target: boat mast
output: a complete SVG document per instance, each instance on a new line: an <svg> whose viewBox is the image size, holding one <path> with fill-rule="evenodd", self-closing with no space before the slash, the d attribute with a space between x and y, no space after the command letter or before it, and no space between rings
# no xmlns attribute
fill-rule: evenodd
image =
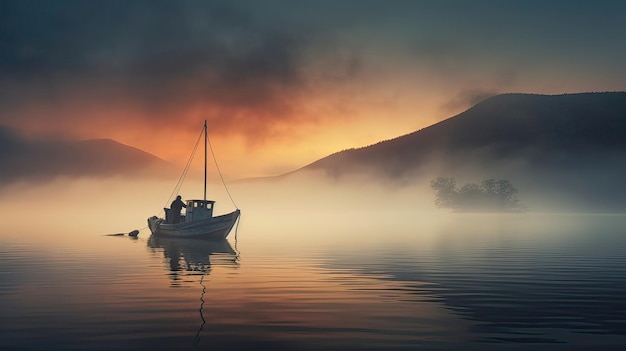
<svg viewBox="0 0 626 351"><path fill-rule="evenodd" d="M205 119L204 124L204 136L205 140L204 145L204 199L203 199L206 203L206 198L207 178L207 145L208 141L207 130L207 124Z"/></svg>

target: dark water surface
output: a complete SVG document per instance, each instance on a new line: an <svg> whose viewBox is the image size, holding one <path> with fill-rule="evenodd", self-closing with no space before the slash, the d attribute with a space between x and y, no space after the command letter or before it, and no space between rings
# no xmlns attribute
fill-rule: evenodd
<svg viewBox="0 0 626 351"><path fill-rule="evenodd" d="M236 235L221 243L187 240L156 240L144 229L137 238L65 231L59 227L46 233L11 229L0 234L0 350L245 350L250 349L289 350L549 350L626 349L626 215L458 215L435 219L404 214L362 214L327 216L325 221L294 221L289 224L244 217Z"/></svg>

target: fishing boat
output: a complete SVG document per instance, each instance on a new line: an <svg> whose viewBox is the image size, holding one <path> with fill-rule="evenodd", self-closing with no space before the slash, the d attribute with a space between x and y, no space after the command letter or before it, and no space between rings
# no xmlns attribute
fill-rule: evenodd
<svg viewBox="0 0 626 351"><path fill-rule="evenodd" d="M148 226L154 236L182 238L198 238L219 240L224 239L228 236L240 216L240 211L238 208L232 212L215 216L213 211L215 205L215 201L206 199L207 177L207 150L208 140L207 125L205 120L202 133L204 134L204 195L203 199L192 199L186 201L185 215L179 216L174 213L168 208L164 208L165 216L162 218L155 216L148 218ZM191 163L191 158L183 174L187 173L188 168ZM197 142L191 157L194 155L199 143ZM180 179L178 187L181 183Z"/></svg>

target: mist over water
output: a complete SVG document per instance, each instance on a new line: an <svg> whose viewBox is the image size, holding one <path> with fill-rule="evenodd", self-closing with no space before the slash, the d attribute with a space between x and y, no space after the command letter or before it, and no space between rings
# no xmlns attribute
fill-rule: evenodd
<svg viewBox="0 0 626 351"><path fill-rule="evenodd" d="M166 206L172 182L147 182L118 179L57 180L43 185L18 184L3 190L0 205L5 224L0 232L0 304L4 316L0 322L0 348L10 350L89 350L166 349L382 350L404 349L427 350L493 350L510 349L563 350L596 348L619 349L626 344L626 307L622 293L626 286L626 216L620 214L530 213L490 214L454 214L434 208L434 195L424 182L405 185L373 185L365 180L320 180L316 178L295 178L272 182L240 182L229 185L229 192L243 215L226 242L214 244L184 240L156 240L145 227L147 218ZM218 201L216 212L221 213L232 210L229 194L212 184L207 196ZM178 191L185 198L202 197L202 183L193 182ZM138 238L106 235L125 232L141 228Z"/></svg>

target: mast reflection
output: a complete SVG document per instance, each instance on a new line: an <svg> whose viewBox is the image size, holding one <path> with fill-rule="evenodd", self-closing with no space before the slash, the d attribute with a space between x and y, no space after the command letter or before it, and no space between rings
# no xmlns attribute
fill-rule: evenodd
<svg viewBox="0 0 626 351"><path fill-rule="evenodd" d="M225 266L235 268L239 268L239 253L230 244L226 239L220 240L210 240L166 238L151 236L148 240L148 246L153 249L159 248L163 249L163 254L169 265L169 276L172 281L172 286L175 287L179 285L182 277L188 275L201 275L199 283L202 289L201 294L199 299L200 303L198 310L201 323L197 330L193 342L194 349L199 345L202 331L206 323L204 316L205 295L207 290L204 281L205 276L209 275L213 266Z"/></svg>

